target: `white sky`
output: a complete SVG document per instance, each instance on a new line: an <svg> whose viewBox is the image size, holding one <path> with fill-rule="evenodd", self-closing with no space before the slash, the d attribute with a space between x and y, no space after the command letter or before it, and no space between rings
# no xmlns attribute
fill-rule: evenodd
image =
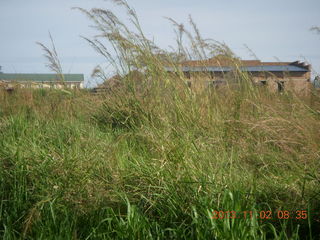
<svg viewBox="0 0 320 240"><path fill-rule="evenodd" d="M306 60L311 63L316 72L320 73L320 35L308 30L313 26L320 26L320 0L231 0L225 1L219 0L128 0L129 4L136 10L145 33L161 47L167 49L169 45L175 45L173 29L170 23L163 17L170 17L187 26L188 15L191 14L203 37L225 42L238 56L244 59L249 59L253 58L244 45L245 44L263 61L285 61ZM0 0L0 63L5 73L44 73L48 72L42 50L35 42L40 42L46 45L50 43L48 34L49 30L52 34L65 73L85 73L86 85L91 86L96 85L90 77L93 68L104 61L80 36L93 36L95 32L88 26L92 23L79 11L71 10L72 7L82 7L88 9L95 7L101 7L109 9L125 18L123 9L116 6L112 3L100 0Z"/></svg>

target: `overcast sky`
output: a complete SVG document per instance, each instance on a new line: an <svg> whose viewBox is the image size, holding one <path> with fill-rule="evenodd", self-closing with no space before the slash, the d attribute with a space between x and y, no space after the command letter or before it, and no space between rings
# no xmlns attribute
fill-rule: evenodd
<svg viewBox="0 0 320 240"><path fill-rule="evenodd" d="M320 26L320 0L226 0L128 0L129 4L136 10L143 28L148 37L152 38L161 47L167 49L169 45L175 45L175 37L171 24L163 17L170 17L181 23L187 24L189 14L191 14L204 38L210 38L225 42L241 59L252 59L251 53L245 48L246 44L261 61L284 61L307 60L319 74L320 70L320 34L310 31L311 26ZM88 9L95 7L107 8L124 17L123 10L112 3L100 0L0 0L0 64L4 73L45 73L50 72L45 65L46 61L40 47L34 42L40 42L46 45L50 43L48 34L49 30L53 37L65 73L84 73L88 85L93 86L95 81L89 78L94 67L105 62L80 36L93 36L95 32L88 26L92 23L80 12L70 8L75 7L82 7Z"/></svg>

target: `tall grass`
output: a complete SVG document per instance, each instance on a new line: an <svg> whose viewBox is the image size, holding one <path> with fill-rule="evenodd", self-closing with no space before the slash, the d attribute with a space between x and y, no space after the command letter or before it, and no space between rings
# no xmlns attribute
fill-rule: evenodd
<svg viewBox="0 0 320 240"><path fill-rule="evenodd" d="M199 59L224 53L233 62L236 70L239 64L238 60L226 46L217 42L203 40L192 20L193 33L188 31L181 25L177 24L178 46L176 52L169 53L158 48L144 36L135 11L125 1L114 1L126 9L135 29L130 31L111 11L100 9L82 10L92 19L100 32L99 39L87 39L95 49L113 63L122 79L121 86L99 96L78 92L67 94L57 91L21 91L11 94L1 92L0 151L0 197L0 234L5 239L232 239L317 239L319 235L319 225L320 147L319 97L316 93L311 99L299 97L292 93L274 94L253 86L250 76L237 70L233 74L233 79L241 83L235 88L231 86L221 91L210 89L195 91L188 88L185 77L179 70L177 59ZM213 210L224 211L252 211L252 217L233 219L213 219ZM306 210L309 216L306 220L278 219L275 213L280 210L294 211ZM258 220L260 211L273 211L273 219ZM177 69L177 74L167 73L163 68L168 65ZM183 36L187 37L190 47L182 46ZM106 40L112 44L114 52L107 50ZM134 70L140 70L144 75L132 74Z"/></svg>
<svg viewBox="0 0 320 240"><path fill-rule="evenodd" d="M48 63L46 65L50 70L57 74L58 79L61 83L63 86L65 83L65 81L61 63L52 37L51 33L49 31L49 35L51 43L51 49L43 44L44 43L37 42L37 44L41 47L44 52L44 56L48 61Z"/></svg>

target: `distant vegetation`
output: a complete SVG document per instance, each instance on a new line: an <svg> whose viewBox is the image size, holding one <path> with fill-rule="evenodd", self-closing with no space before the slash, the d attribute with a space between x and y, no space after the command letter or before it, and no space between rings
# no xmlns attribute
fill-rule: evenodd
<svg viewBox="0 0 320 240"><path fill-rule="evenodd" d="M174 52L167 53L145 38L134 11L124 1L115 1L126 9L135 29L134 33L109 11L100 9L83 10L94 22L100 33L100 39L87 39L96 50L114 64L123 82L122 87L114 88L102 95L95 95L85 91L64 92L57 90L18 90L12 93L0 91L0 235L4 239L319 239L320 205L320 93L312 93L307 97L300 97L292 93L274 94L253 85L248 75L238 71L234 72L234 78L241 83L239 88L226 88L222 92L211 88L198 93L189 89L182 73L171 75L164 71L163 66L169 64L175 68L177 59L204 58L208 55L224 54L234 60L234 55L227 46L210 40L203 40L192 20L193 33L186 31L184 27L172 21L177 28L178 49ZM215 219L214 211L235 211L239 219L220 215L221 219ZM143 70L145 77L137 81L133 74L126 74L133 70ZM113 45L117 56L109 52L104 44L106 40ZM191 47L187 48L182 44L185 35ZM278 219L288 217L287 210L293 219Z"/></svg>

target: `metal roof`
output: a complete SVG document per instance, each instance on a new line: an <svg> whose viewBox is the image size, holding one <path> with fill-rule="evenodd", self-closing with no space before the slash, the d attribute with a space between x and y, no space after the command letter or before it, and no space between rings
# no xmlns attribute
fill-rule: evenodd
<svg viewBox="0 0 320 240"><path fill-rule="evenodd" d="M275 66L269 65L271 66L252 66L244 67L243 69L244 71L257 72L261 71L274 72L308 72L308 70L304 68L298 66L290 65L273 65Z"/></svg>
<svg viewBox="0 0 320 240"><path fill-rule="evenodd" d="M240 70L244 71L253 72L303 72L308 72L308 70L304 68L292 65L261 65L259 66L246 66L240 67ZM184 66L180 68L181 71L186 72L227 72L232 70L234 68L230 67L224 67L212 66L202 67L198 66L192 67L188 66ZM171 67L165 67L165 70L171 72L175 71L175 69Z"/></svg>
<svg viewBox="0 0 320 240"><path fill-rule="evenodd" d="M61 80L57 74L14 74L0 73L0 80L11 81L17 81L17 82L21 81L40 82L57 82ZM65 82L80 82L84 81L84 75L82 74L63 74Z"/></svg>

